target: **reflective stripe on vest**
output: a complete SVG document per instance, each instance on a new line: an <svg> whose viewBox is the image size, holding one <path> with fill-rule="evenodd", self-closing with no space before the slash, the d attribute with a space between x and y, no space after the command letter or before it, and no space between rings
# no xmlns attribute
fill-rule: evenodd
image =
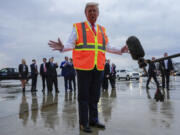
<svg viewBox="0 0 180 135"><path fill-rule="evenodd" d="M101 34L102 32L103 42L103 47L100 47L99 45L98 49L105 50L105 39L103 31L101 26L100 25Z"/></svg>

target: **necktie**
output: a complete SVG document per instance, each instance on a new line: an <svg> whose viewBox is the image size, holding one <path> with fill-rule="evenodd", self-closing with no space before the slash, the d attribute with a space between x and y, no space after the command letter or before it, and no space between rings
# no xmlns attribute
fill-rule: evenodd
<svg viewBox="0 0 180 135"><path fill-rule="evenodd" d="M95 25L93 23L92 25L92 30L96 36L96 34Z"/></svg>
<svg viewBox="0 0 180 135"><path fill-rule="evenodd" d="M113 67L111 67L111 73L115 72L113 71Z"/></svg>
<svg viewBox="0 0 180 135"><path fill-rule="evenodd" d="M37 74L37 65L35 65L35 70Z"/></svg>
<svg viewBox="0 0 180 135"><path fill-rule="evenodd" d="M44 72L46 72L46 65L44 63Z"/></svg>

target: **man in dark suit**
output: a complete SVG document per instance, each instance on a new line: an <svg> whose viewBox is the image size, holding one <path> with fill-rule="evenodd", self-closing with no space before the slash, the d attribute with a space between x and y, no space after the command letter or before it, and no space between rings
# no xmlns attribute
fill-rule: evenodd
<svg viewBox="0 0 180 135"><path fill-rule="evenodd" d="M32 64L30 65L31 71L32 82L31 91L38 91L36 89L37 81L38 71L36 61L34 58L32 61Z"/></svg>
<svg viewBox="0 0 180 135"><path fill-rule="evenodd" d="M53 63L54 59L55 58L51 57L48 64L47 77L48 75L48 90L50 93L53 89L53 83L55 87L55 91L58 93L59 93L58 86L57 73L56 68L58 68L58 64L57 63Z"/></svg>
<svg viewBox="0 0 180 135"><path fill-rule="evenodd" d="M148 79L146 85L146 89L150 89L149 88L148 86L151 79L152 78L153 78L156 84L158 90L159 86L159 83L156 77L156 72L157 72L155 64L152 62L153 61L155 60L155 57L153 57L152 56L152 61L150 61L149 62L148 77Z"/></svg>
<svg viewBox="0 0 180 135"><path fill-rule="evenodd" d="M47 78L47 65L46 60L48 59L44 58L43 57L43 62L40 67L40 73L42 80L42 88L43 86L42 92L46 91L45 90L45 81L47 86L48 85Z"/></svg>
<svg viewBox="0 0 180 135"><path fill-rule="evenodd" d="M69 86L71 89L70 89L72 92L72 82L73 82L74 90L75 93L76 89L76 80L75 75L76 77L76 72L74 68L73 61L72 57L71 59L70 57L70 61L68 65L69 65L69 76L70 86Z"/></svg>
<svg viewBox="0 0 180 135"><path fill-rule="evenodd" d="M68 58L69 57L65 56L65 61L62 62L60 66L61 70L62 68L61 74L64 78L65 92L67 92L68 88L71 89L72 89L70 84L69 75L69 63Z"/></svg>
<svg viewBox="0 0 180 135"><path fill-rule="evenodd" d="M174 70L172 62L172 60L170 59L166 60L165 60L161 62L160 63L160 69L162 76L162 86L164 90L165 86L165 79L166 81L166 87L168 91L169 89L169 81L170 73ZM167 57L168 55L168 53L164 53L164 57Z"/></svg>
<svg viewBox="0 0 180 135"><path fill-rule="evenodd" d="M102 85L103 90L106 89L104 90L108 90L108 80L110 77L110 60L108 60L110 59L106 60L105 68L104 69L104 73Z"/></svg>
<svg viewBox="0 0 180 135"><path fill-rule="evenodd" d="M110 82L112 89L115 89L115 85L116 73L116 67L114 63L112 63L110 74Z"/></svg>

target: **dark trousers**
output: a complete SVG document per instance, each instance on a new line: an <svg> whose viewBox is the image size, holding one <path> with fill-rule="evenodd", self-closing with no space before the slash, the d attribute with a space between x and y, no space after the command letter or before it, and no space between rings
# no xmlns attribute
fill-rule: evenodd
<svg viewBox="0 0 180 135"><path fill-rule="evenodd" d="M110 83L113 90L115 87L115 76L110 76Z"/></svg>
<svg viewBox="0 0 180 135"><path fill-rule="evenodd" d="M49 85L49 90L52 91L53 89L53 85L54 83L55 91L58 91L58 82L57 84L58 80L57 82L57 76L52 76L51 78L50 76L49 82L50 80Z"/></svg>
<svg viewBox="0 0 180 135"><path fill-rule="evenodd" d="M146 84L146 88L148 88L149 83L151 79L152 78L153 78L156 84L157 88L159 88L159 83L156 77L156 74L149 74L148 79Z"/></svg>
<svg viewBox="0 0 180 135"><path fill-rule="evenodd" d="M78 90L78 96L79 114L79 119L80 125L84 125L84 126L88 124L88 122L92 122L93 123L98 122L98 104L100 96L100 90L102 79L102 71L98 71L97 69L94 69L90 71L77 70L77 74Z"/></svg>
<svg viewBox="0 0 180 135"><path fill-rule="evenodd" d="M51 88L51 76L47 76L47 87L48 91L49 91L53 90Z"/></svg>
<svg viewBox="0 0 180 135"><path fill-rule="evenodd" d="M170 71L168 70L164 70L164 72L162 74L162 87L165 88L165 80L166 82L166 88L169 89L169 85Z"/></svg>
<svg viewBox="0 0 180 135"><path fill-rule="evenodd" d="M69 76L64 76L64 81L65 91L69 90L68 89L72 90L72 86L70 81Z"/></svg>
<svg viewBox="0 0 180 135"><path fill-rule="evenodd" d="M108 78L105 76L104 76L102 84L102 88L104 89L108 89L108 82L109 78Z"/></svg>
<svg viewBox="0 0 180 135"><path fill-rule="evenodd" d="M32 83L31 88L32 92L34 90L36 90L37 82L37 75L33 75L32 78Z"/></svg>
<svg viewBox="0 0 180 135"><path fill-rule="evenodd" d="M45 75L43 75L41 76L42 80L42 85L44 91L45 89L45 84L48 85L48 83L47 76Z"/></svg>
<svg viewBox="0 0 180 135"><path fill-rule="evenodd" d="M71 75L73 76L70 76L69 81L70 83L69 86L70 84L69 88L70 86L72 91L72 82L73 84L74 92L76 89L76 80L75 75Z"/></svg>

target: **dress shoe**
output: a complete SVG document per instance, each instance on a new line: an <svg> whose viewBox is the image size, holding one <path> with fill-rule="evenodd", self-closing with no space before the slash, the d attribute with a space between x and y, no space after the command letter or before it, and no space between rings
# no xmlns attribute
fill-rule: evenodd
<svg viewBox="0 0 180 135"><path fill-rule="evenodd" d="M59 93L61 91L57 90L56 89L56 93Z"/></svg>
<svg viewBox="0 0 180 135"><path fill-rule="evenodd" d="M24 87L22 91L25 92L25 88Z"/></svg>
<svg viewBox="0 0 180 135"><path fill-rule="evenodd" d="M80 125L80 130L81 130L87 133L92 133L92 131L90 127L88 126L86 126Z"/></svg>
<svg viewBox="0 0 180 135"><path fill-rule="evenodd" d="M105 129L105 125L100 123L101 122L98 122L94 123L90 123L89 125L93 127L102 128L100 129Z"/></svg>
<svg viewBox="0 0 180 135"><path fill-rule="evenodd" d="M50 90L49 88L48 92L52 92L51 88Z"/></svg>

